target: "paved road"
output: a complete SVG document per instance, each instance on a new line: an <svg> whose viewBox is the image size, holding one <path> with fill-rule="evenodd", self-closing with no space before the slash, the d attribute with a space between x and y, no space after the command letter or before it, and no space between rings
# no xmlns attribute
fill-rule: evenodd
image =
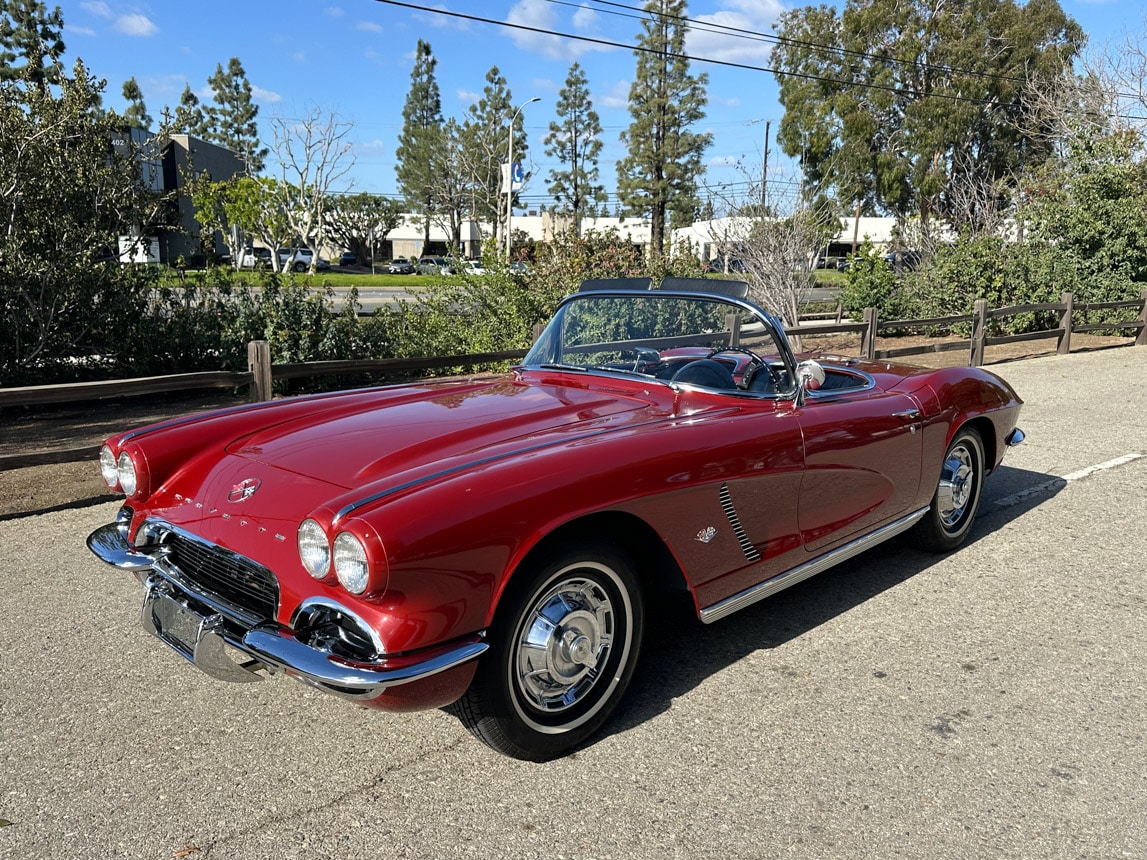
<svg viewBox="0 0 1147 860"><path fill-rule="evenodd" d="M442 712L388 715L364 712L286 680L227 686L199 674L139 630L139 587L89 558L81 540L114 513L114 504L0 523L0 825L0 858L548 858L1147 858L1147 581L1147 457L1120 459L1147 452L1147 350L1124 349L996 366L1028 400L1022 422L1029 439L990 481L973 542L942 559L890 544L713 626L662 630L644 660L634 690L604 737L572 757L542 766L515 762L488 752Z"/></svg>

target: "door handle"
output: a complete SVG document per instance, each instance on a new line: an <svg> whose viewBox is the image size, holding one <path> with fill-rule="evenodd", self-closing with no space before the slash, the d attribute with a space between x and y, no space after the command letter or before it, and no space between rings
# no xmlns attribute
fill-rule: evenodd
<svg viewBox="0 0 1147 860"><path fill-rule="evenodd" d="M893 413L893 417L900 418L910 422L913 422L919 419L920 413L919 409L913 408L906 410Z"/></svg>

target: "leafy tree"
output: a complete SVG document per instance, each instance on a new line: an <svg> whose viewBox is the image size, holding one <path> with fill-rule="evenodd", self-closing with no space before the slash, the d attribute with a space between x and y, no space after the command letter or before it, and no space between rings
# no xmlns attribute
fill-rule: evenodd
<svg viewBox="0 0 1147 860"><path fill-rule="evenodd" d="M551 169L547 187L550 194L573 213L576 225L583 214L589 214L594 204L603 204L606 200L605 188L599 181L598 159L603 145L600 139L601 125L590 99L586 75L576 61L570 69L556 105L559 121L550 123L549 134L545 139L546 155L558 159L563 167Z"/></svg>
<svg viewBox="0 0 1147 860"><path fill-rule="evenodd" d="M430 44L420 39L417 44L415 60L411 75L411 85L403 107L403 125L395 155L398 185L407 202L407 206L421 215L424 228L424 241L428 243L431 219L433 213L434 153L440 141L443 121L439 88L435 76L436 59L432 55Z"/></svg>
<svg viewBox="0 0 1147 860"><path fill-rule="evenodd" d="M120 266L117 256L131 237L143 235L163 219L166 200L144 186L140 169L141 153L122 134L123 118L100 108L103 84L91 76L81 62L76 63L71 77L61 76L58 87L0 85L0 327L0 376L7 385L28 379L73 378L99 354L101 362L130 365L134 321L141 318L151 277L147 267Z"/></svg>
<svg viewBox="0 0 1147 860"><path fill-rule="evenodd" d="M712 137L688 130L705 117L707 74L693 75L684 52L686 0L647 0L644 9L647 14L638 37L636 76L629 93L629 109L633 122L620 138L628 153L618 164L618 194L627 215L648 216L651 222L651 246L654 256L663 256L668 235L667 220L674 225L691 222L699 205L697 183L704 170L702 156Z"/></svg>
<svg viewBox="0 0 1147 860"><path fill-rule="evenodd" d="M280 189L280 182L272 178L240 176L215 183L205 176L190 181L186 186L196 209L196 217L206 234L219 230L233 237L234 248L242 248L246 240L253 239L265 247L272 249L271 262L274 271L280 271L280 262L276 250L295 241L292 226L282 201L292 195ZM235 265L240 264L239 255L235 253Z"/></svg>
<svg viewBox="0 0 1147 860"><path fill-rule="evenodd" d="M39 87L60 83L63 73L60 58L66 49L61 35L64 25L61 9L58 5L49 13L42 0L0 0L0 81L22 80ZM25 61L22 66L16 64L21 58Z"/></svg>
<svg viewBox="0 0 1147 860"><path fill-rule="evenodd" d="M476 218L493 223L495 238L502 235L506 209L502 185L502 168L506 155L510 119L514 111L512 94L498 68L494 66L486 74L486 85L478 102L470 106L461 128L461 152L471 184L468 193L471 199L471 208ZM514 149L524 158L528 148L522 115L518 114L514 124Z"/></svg>
<svg viewBox="0 0 1147 860"><path fill-rule="evenodd" d="M939 216L957 228L980 229L988 216L1008 202L1000 190L1023 170L1047 159L1053 151L1048 140L1029 126L1030 95L1041 79L1057 76L1083 46L1084 34L1054 0L976 0L938 4L925 0L847 0L842 13L827 5L805 7L782 14L779 25L780 42L772 49L784 112L777 139L787 155L801 159L806 179L818 187L834 188L842 202L860 202L867 211L882 210L903 219L917 212L925 239L935 232L932 222ZM971 188L983 189L995 205L967 205L966 192Z"/></svg>
<svg viewBox="0 0 1147 860"><path fill-rule="evenodd" d="M124 99L128 102L128 106L123 116L132 126L146 130L151 128L153 118L148 114L141 90L135 78L133 77L123 84L122 93Z"/></svg>
<svg viewBox="0 0 1147 860"><path fill-rule="evenodd" d="M361 262L372 257L375 243L381 242L401 223L402 209L400 201L366 192L332 198L330 203L327 221L329 236L338 244L357 256Z"/></svg>
<svg viewBox="0 0 1147 860"><path fill-rule="evenodd" d="M208 81L213 91L213 104L204 109L205 121L203 138L218 143L236 152L245 163L247 175L254 175L262 171L264 160L269 150L261 146L256 119L259 107L252 102L252 89L240 60L232 56L225 71L220 63Z"/></svg>

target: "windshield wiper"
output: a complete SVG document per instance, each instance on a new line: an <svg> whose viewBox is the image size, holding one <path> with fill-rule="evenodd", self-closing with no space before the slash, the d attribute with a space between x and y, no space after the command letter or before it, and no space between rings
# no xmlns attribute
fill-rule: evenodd
<svg viewBox="0 0 1147 860"><path fill-rule="evenodd" d="M539 365L541 369L565 371L587 372L591 369L589 367L559 363L547 363Z"/></svg>

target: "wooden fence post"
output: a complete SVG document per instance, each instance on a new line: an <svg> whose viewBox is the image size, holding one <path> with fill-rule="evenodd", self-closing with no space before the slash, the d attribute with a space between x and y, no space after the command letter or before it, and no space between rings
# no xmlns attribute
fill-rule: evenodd
<svg viewBox="0 0 1147 860"><path fill-rule="evenodd" d="M973 325L971 336L970 355L969 362L971 366L978 367L983 366L985 355L986 325L987 315L987 301L983 299L977 299L974 304Z"/></svg>
<svg viewBox="0 0 1147 860"><path fill-rule="evenodd" d="M1141 297L1143 304L1138 320L1141 325L1135 341L1135 345L1142 346L1147 346L1147 287L1141 292Z"/></svg>
<svg viewBox="0 0 1147 860"><path fill-rule="evenodd" d="M248 369L253 375L253 379L250 389L250 402L259 402L272 400L272 383L271 360L269 345L265 340L248 342Z"/></svg>
<svg viewBox="0 0 1147 860"><path fill-rule="evenodd" d="M877 328L878 324L878 312L876 308L872 307L866 307L863 313L863 320L866 326L862 335L861 352L862 357L868 360L875 360Z"/></svg>
<svg viewBox="0 0 1147 860"><path fill-rule="evenodd" d="M1060 325L1061 332L1057 350L1057 355L1066 355L1070 353L1070 345L1072 330L1073 304L1073 292L1064 292L1061 297L1061 301L1065 306Z"/></svg>
<svg viewBox="0 0 1147 860"><path fill-rule="evenodd" d="M736 313L730 313L726 315L726 326L729 332L729 347L738 347L740 344L740 314Z"/></svg>

